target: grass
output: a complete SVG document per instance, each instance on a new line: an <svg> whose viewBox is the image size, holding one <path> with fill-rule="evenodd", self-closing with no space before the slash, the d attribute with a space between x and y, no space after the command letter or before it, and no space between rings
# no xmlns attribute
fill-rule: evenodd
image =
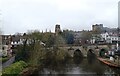
<svg viewBox="0 0 120 76"><path fill-rule="evenodd" d="M15 76L19 75L20 72L27 67L27 63L26 63L23 61L19 61L17 62L16 62L12 64L8 67L2 70L2 76Z"/></svg>

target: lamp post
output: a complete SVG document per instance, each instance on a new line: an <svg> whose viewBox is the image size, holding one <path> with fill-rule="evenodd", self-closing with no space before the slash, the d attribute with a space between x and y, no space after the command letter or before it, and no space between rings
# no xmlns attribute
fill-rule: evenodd
<svg viewBox="0 0 120 76"><path fill-rule="evenodd" d="M118 62L117 64L119 65L119 55L120 51L119 44L119 30L120 30L118 26L117 32L117 36L118 38L117 43L116 47L117 45L117 54L118 52L117 56Z"/></svg>

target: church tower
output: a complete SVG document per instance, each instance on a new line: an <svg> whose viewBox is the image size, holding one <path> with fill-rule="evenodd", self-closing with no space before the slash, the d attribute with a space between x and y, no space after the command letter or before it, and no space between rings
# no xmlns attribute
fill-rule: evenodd
<svg viewBox="0 0 120 76"><path fill-rule="evenodd" d="M58 24L56 24L55 29L55 33L57 36L60 31L61 33L60 25Z"/></svg>

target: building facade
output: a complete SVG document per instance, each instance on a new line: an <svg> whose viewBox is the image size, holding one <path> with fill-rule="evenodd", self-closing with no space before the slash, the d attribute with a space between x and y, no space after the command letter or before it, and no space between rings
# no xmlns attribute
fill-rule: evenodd
<svg viewBox="0 0 120 76"><path fill-rule="evenodd" d="M96 25L92 25L92 31L96 31L100 30L100 32L103 28L103 24L94 24Z"/></svg>

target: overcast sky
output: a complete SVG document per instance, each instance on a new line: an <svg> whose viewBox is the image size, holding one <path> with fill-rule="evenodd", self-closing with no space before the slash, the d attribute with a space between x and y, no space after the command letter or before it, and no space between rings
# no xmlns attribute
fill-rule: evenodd
<svg viewBox="0 0 120 76"><path fill-rule="evenodd" d="M3 34L13 34L17 32L27 32L27 30L32 30L37 29L41 31L43 30L44 32L47 28L47 30L52 30L54 33L54 29L56 24L60 24L61 25L61 29L67 29L76 30L76 31L85 29L86 30L90 30L92 29L91 25L93 24L100 23L104 24L104 26L108 27L113 28L118 26L118 1L120 0L1 0L1 6L0 10L1 16L0 16L2 27L1 26L0 28L2 28Z"/></svg>

